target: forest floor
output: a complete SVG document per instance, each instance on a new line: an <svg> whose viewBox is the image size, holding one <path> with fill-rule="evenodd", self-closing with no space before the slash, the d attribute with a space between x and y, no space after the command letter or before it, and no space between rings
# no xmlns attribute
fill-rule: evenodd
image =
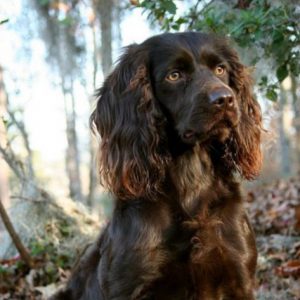
<svg viewBox="0 0 300 300"><path fill-rule="evenodd" d="M300 300L300 176L284 180L279 180L275 183L257 187L248 193L248 210L251 222L256 233L258 251L259 255L258 259L257 276L257 300Z"/></svg>
<svg viewBox="0 0 300 300"><path fill-rule="evenodd" d="M278 181L272 184L256 187L247 193L248 199L247 203L249 215L257 236L257 245L259 254L257 272L257 288L256 292L257 300L300 300L300 294L300 176ZM74 257L70 257L67 253L59 252L51 242L33 242L29 248L36 262L36 268L29 271L22 263L18 257L0 261L0 300L11 300L26 299L39 300L46 299L62 283L68 278Z"/></svg>

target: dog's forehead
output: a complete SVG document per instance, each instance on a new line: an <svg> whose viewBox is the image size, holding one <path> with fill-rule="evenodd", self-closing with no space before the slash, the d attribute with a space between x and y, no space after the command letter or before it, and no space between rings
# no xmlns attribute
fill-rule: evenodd
<svg viewBox="0 0 300 300"><path fill-rule="evenodd" d="M198 63L209 60L217 60L220 55L218 39L211 35L197 32L187 32L185 33L169 33L155 36L144 42L149 51L150 61L152 61L155 66L160 66L160 68L164 68L177 62L190 62L195 61Z"/></svg>

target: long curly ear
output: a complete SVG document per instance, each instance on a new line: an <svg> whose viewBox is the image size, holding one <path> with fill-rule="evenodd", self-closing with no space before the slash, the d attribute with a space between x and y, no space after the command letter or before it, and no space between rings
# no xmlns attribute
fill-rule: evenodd
<svg viewBox="0 0 300 300"><path fill-rule="evenodd" d="M164 177L169 154L164 152L166 140L164 127L165 123L164 117L157 105L153 95L147 65L147 52L137 45L133 45L128 48L111 75L107 79L97 95L98 99L97 106L91 116L91 124L95 126L101 137L101 143L99 149L99 161L100 177L104 185L119 198L125 199L145 197L150 198L160 191L161 183Z"/></svg>
<svg viewBox="0 0 300 300"><path fill-rule="evenodd" d="M238 100L241 115L239 125L234 132L234 161L238 171L239 171L244 178L249 179L253 179L258 176L261 169L262 161L261 142L262 120L261 110L259 105L253 94L252 84L252 80L249 69L240 63L237 53L231 49L229 54L227 53L231 67L230 82L231 87L235 90Z"/></svg>

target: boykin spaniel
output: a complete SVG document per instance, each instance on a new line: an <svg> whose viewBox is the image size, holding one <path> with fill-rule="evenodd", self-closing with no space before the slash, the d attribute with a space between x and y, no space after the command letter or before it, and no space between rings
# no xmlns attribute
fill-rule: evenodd
<svg viewBox="0 0 300 300"><path fill-rule="evenodd" d="M102 182L114 196L115 202L112 218L97 240L84 254L75 268L67 287L52 299L93 300L250 300L254 299L253 291L257 255L254 234L245 212L239 179L253 179L258 175L261 165L260 137L261 133L261 110L253 95L249 71L240 61L236 52L232 49L228 40L203 33L186 32L182 33L167 33L153 37L138 45L129 46L97 94L97 105L91 117L92 127L102 136L99 151L99 170Z"/></svg>

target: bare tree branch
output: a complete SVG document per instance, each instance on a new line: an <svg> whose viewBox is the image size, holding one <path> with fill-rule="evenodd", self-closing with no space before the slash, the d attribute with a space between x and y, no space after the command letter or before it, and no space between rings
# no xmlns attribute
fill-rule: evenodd
<svg viewBox="0 0 300 300"><path fill-rule="evenodd" d="M32 154L32 152L29 144L29 140L27 131L26 131L24 122L20 120L17 120L14 113L8 108L7 111L9 116L13 123L13 125L14 123L21 134L22 135L25 147L30 157ZM7 96L7 102L9 107L9 105L8 98Z"/></svg>
<svg viewBox="0 0 300 300"><path fill-rule="evenodd" d="M25 177L24 171L24 167L23 163L19 160L11 149L9 145L5 148L0 145L0 152L6 162L12 170L19 180L23 181Z"/></svg>
<svg viewBox="0 0 300 300"><path fill-rule="evenodd" d="M21 134L23 141L25 147L27 151L27 162L28 176L33 179L35 177L34 172L32 160L32 152L30 148L28 135L26 131L25 126L23 122L16 119L15 115L9 108L9 98L5 86L3 76L3 70L0 65L0 95L1 99L0 100L2 104L4 110L9 116L12 122L17 128ZM18 178L23 181L26 176L24 163L20 161L14 152L6 138L5 142L0 143L0 153ZM7 128L2 120L0 120L4 124L1 127L4 132L4 135L7 136Z"/></svg>
<svg viewBox="0 0 300 300"><path fill-rule="evenodd" d="M34 266L33 261L29 253L23 244L20 238L16 232L13 226L2 202L2 200L0 197L0 215L5 227L7 230L12 240L20 255L22 259L29 268L33 268Z"/></svg>

